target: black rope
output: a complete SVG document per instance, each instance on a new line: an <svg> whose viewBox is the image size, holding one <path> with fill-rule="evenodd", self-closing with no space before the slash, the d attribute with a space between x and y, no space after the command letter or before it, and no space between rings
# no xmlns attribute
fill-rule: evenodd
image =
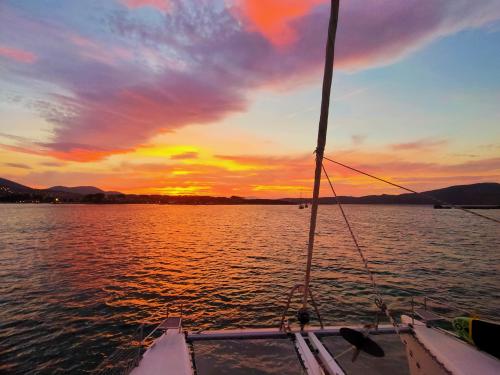
<svg viewBox="0 0 500 375"><path fill-rule="evenodd" d="M442 205L450 206L455 209L459 209L470 214L480 217L484 219L492 221L500 224L500 220L487 216L478 213L465 208L448 203L432 196L426 193L418 192L409 188L402 186L379 177L373 175L350 166L344 164L334 160L328 158L324 156L323 158L326 160L341 166L359 173L377 180L399 188L403 190L423 196L428 198Z"/></svg>

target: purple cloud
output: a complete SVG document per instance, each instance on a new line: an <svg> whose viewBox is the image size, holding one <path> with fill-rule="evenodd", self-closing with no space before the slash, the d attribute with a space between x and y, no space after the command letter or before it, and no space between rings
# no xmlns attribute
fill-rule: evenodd
<svg viewBox="0 0 500 375"><path fill-rule="evenodd" d="M253 21L242 13L211 3L194 3L171 0L168 12L158 12L155 18L142 16L137 10L125 11L123 7L108 7L100 19L104 21L103 25L93 22L91 31L79 29L77 23L33 17L25 7L20 10L11 9L8 5L0 5L0 44L8 42L18 50L32 51L38 58L30 64L15 64L12 59L0 62L10 75L40 82L43 100L34 100L32 105L54 128L52 140L39 145L48 154L62 159L82 161L98 160L112 154L131 150L157 134L192 124L210 123L222 119L230 113L242 111L248 106L248 92L263 87L296 86L308 80L322 68L328 11L327 4L316 4L301 16L288 20L288 27L296 36L289 44L278 46L264 34L247 25ZM337 68L349 70L362 69L393 62L435 39L464 29L478 27L500 18L500 5L495 0L473 1L387 0L383 2L353 0L342 3L338 35ZM151 5L156 2L134 1L136 5L144 4ZM149 5L146 10L155 12Z"/></svg>

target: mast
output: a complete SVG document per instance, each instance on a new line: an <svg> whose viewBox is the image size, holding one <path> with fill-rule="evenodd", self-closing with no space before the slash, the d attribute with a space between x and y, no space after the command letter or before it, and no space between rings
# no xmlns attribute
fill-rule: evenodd
<svg viewBox="0 0 500 375"><path fill-rule="evenodd" d="M327 133L329 109L330 97L333 73L335 39L338 21L339 3L340 0L331 0L331 8L326 47L326 51L323 82L321 108L318 133L316 152L316 160L315 175L309 232L307 260L302 309L306 310L309 291L310 278L316 226L318 206L322 169L322 165Z"/></svg>

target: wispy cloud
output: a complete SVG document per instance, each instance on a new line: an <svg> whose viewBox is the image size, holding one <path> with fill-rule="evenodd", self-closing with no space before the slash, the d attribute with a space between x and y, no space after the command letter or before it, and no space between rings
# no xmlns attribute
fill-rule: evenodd
<svg viewBox="0 0 500 375"><path fill-rule="evenodd" d="M56 88L58 93L42 92L45 98L36 108L44 119L53 126L53 139L39 146L42 152L61 159L84 162L100 160L117 153L129 152L158 134L193 124L207 124L222 120L229 114L246 110L249 105L249 93L257 89L301 85L322 68L328 12L328 2L320 0L298 2L245 0L229 0L216 6L211 2L143 0L122 0L123 6L110 4L98 17L105 20L106 28L95 25L93 31L83 35L77 23L68 20L36 18L31 15L28 7L16 7L15 3L3 5L0 14L0 46L0 55L7 57L1 66L12 77L39 81ZM343 3L341 9L336 66L345 70L357 70L393 63L434 40L461 30L480 27L500 18L500 6L496 0L473 1L389 0L382 3L356 0ZM157 13L154 23L150 14L136 11L143 8Z"/></svg>
<svg viewBox="0 0 500 375"><path fill-rule="evenodd" d="M20 136L4 133L0 132L0 137L5 138L9 140L11 140L22 143L30 142L30 140L28 138Z"/></svg>
<svg viewBox="0 0 500 375"><path fill-rule="evenodd" d="M20 163L5 163L3 164L9 167L23 169L33 169L28 165Z"/></svg>
<svg viewBox="0 0 500 375"><path fill-rule="evenodd" d="M290 119L298 117L298 116L310 113L314 111L317 111L317 106L310 106L301 110L295 111L294 111L286 115L286 117Z"/></svg>
<svg viewBox="0 0 500 375"><path fill-rule="evenodd" d="M192 159L196 159L198 156L198 152L186 152L178 154L177 154L170 156L170 159L175 160L181 160Z"/></svg>
<svg viewBox="0 0 500 375"><path fill-rule="evenodd" d="M66 165L66 163L59 161L43 161L39 163L41 164L39 165L50 167L61 167L65 165Z"/></svg>
<svg viewBox="0 0 500 375"><path fill-rule="evenodd" d="M366 92L368 91L368 88L364 87L366 88L358 88L354 90L348 91L350 92L343 93L337 96L334 92L333 101L337 101L335 102L346 100Z"/></svg>
<svg viewBox="0 0 500 375"><path fill-rule="evenodd" d="M362 144L366 139L367 137L364 135L359 134L355 134L351 136L351 140L353 145L358 146Z"/></svg>
<svg viewBox="0 0 500 375"><path fill-rule="evenodd" d="M37 59L36 55L28 51L16 48L8 47L4 45L0 45L0 58L2 57L10 59L16 61L14 62L26 63L30 64L35 62Z"/></svg>
<svg viewBox="0 0 500 375"><path fill-rule="evenodd" d="M391 145L391 149L400 151L404 150L409 151L419 151L432 149L440 147L444 147L449 141L442 139L421 139L415 141L393 144Z"/></svg>
<svg viewBox="0 0 500 375"><path fill-rule="evenodd" d="M120 0L120 2L130 9L135 9L145 7L149 7L162 11L166 11L170 9L170 5L171 5L169 0Z"/></svg>

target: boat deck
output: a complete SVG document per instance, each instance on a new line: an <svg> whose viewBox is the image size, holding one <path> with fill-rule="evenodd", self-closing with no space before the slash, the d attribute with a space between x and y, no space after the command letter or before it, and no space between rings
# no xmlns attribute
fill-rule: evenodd
<svg viewBox="0 0 500 375"><path fill-rule="evenodd" d="M465 375L486 374L500 374L500 362L495 358L443 331L439 328L429 327L423 322L402 315L403 324L399 328L399 336L391 325L379 326L378 330L370 332L369 338L384 350L384 357L375 357L361 351L354 362L355 349L340 335L342 327L309 328L302 331L282 331L276 328L264 329L250 329L190 332L183 331L177 321L169 320L158 326L166 328L161 334L136 362L132 361L133 369L124 373L135 375L159 375L166 374L189 375L212 375L237 374L272 375L276 374L339 375L351 374L358 375L402 374ZM350 326L360 333L365 330L361 326Z"/></svg>
<svg viewBox="0 0 500 375"><path fill-rule="evenodd" d="M283 332L277 329L226 330L219 331L199 332L186 334L176 329L169 330L146 351L140 364L130 373L134 375L167 374L194 374L201 375L248 374L263 375L286 374L305 374L316 375L331 374L342 375L347 373L364 375L385 373L408 374L408 364L403 345L391 326L382 326L372 338L380 344L386 353L386 358L375 358L361 353L355 363L351 362L353 351L350 346L339 334L340 327L333 327L310 329L303 332Z"/></svg>

